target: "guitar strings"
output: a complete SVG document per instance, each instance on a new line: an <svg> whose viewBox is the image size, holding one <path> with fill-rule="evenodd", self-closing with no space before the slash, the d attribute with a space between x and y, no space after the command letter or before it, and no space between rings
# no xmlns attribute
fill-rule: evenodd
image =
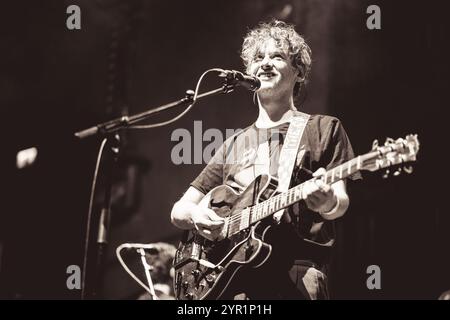
<svg viewBox="0 0 450 320"><path fill-rule="evenodd" d="M250 206L248 211L249 221L252 216L253 216L253 213L257 210L266 206L270 207L270 204L275 203L282 200L282 194L273 197L261 203L259 203L251 207ZM242 211L230 217L229 218L230 230L235 229L240 226L240 221L242 220L243 212L244 211ZM285 194L286 199L293 197L295 198L295 191L298 187L299 189L303 187L303 183L299 185L288 190ZM281 210L280 208L276 211ZM301 194L301 189L300 191L300 196Z"/></svg>
<svg viewBox="0 0 450 320"><path fill-rule="evenodd" d="M282 200L282 195L278 195L274 197L273 197L262 203L259 203L249 208L248 213L253 213L257 210L264 207L265 206L269 206L270 203L274 203ZM240 212L230 217L230 222L235 222L236 220L240 220L242 217L242 213L243 211ZM285 197L288 199L293 196L295 197L295 194L294 189L300 186L301 185L298 186L293 188L289 190L285 193Z"/></svg>

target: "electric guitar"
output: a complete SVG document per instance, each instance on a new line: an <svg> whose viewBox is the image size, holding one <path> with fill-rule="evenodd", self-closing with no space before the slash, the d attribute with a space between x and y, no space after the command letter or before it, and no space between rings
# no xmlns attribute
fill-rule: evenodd
<svg viewBox="0 0 450 320"><path fill-rule="evenodd" d="M185 231L174 258L174 267L175 271L174 284L175 295L178 300L218 299L231 282L238 271L244 267L251 267L256 268L264 264L271 254L272 246L264 240L266 233L271 227L275 227L271 215L302 200L303 183L296 186L283 193L277 193L277 180L266 173L257 177L242 193L238 194L230 187L225 185L219 186L210 191L201 201L199 205L211 208L220 216L226 219L220 234L219 240L211 241L203 237L195 230ZM320 179L327 184L332 184L362 170L375 171L393 166L415 161L419 146L417 135L409 135L404 139L387 139L383 147L375 140L371 151L355 158L328 171L321 177L313 179ZM412 172L412 167L405 167L403 170L408 173ZM400 167L394 175L398 174L402 169Z"/></svg>

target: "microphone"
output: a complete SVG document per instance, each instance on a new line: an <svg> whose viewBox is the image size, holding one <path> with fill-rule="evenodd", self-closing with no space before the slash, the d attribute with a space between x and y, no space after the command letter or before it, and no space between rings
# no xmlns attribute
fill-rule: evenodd
<svg viewBox="0 0 450 320"><path fill-rule="evenodd" d="M254 91L258 90L260 88L261 84L260 80L257 77L248 75L238 71L234 70L222 70L220 75L218 76L223 77L225 77L228 84L239 86L241 86L249 90Z"/></svg>

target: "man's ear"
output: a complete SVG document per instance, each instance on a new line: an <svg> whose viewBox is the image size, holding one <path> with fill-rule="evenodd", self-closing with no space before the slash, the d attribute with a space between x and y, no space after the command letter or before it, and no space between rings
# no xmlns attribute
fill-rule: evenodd
<svg viewBox="0 0 450 320"><path fill-rule="evenodd" d="M299 72L298 70L297 78L297 82L300 83L304 82L305 79L304 72L303 68L300 68Z"/></svg>

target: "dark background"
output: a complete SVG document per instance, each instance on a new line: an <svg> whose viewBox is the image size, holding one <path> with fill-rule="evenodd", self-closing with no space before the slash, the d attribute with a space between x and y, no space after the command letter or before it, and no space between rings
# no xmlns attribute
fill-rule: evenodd
<svg viewBox="0 0 450 320"><path fill-rule="evenodd" d="M383 180L380 174L365 174L365 179L351 188L351 209L337 224L339 235L331 282L333 298L380 299L435 299L450 286L449 235L450 221L446 196L446 120L444 109L449 105L448 92L449 61L447 12L443 0L431 2L334 0L312 1L142 1L95 0L75 1L9 1L1 4L0 96L2 152L1 163L3 201L0 210L0 284L2 298L37 299L79 299L80 291L66 288L67 266L82 264L90 186L100 139L95 138L79 141L72 136L75 131L124 114L133 114L183 97L186 89L193 89L200 74L209 68L242 69L238 53L247 28L271 17L277 17L293 23L311 46L313 54L313 69L302 111L312 113L323 113L340 117L357 154L368 152L373 139L397 138L413 132L419 135L421 149L413 174ZM114 174L113 204L109 246L99 298L132 299L142 291L121 268L114 255L115 248L122 242L178 242L179 231L170 224L170 209L204 165L173 165L170 152L177 142L171 141L171 133L179 127L193 132L194 120L202 120L203 132L209 128L243 128L256 119L257 111L248 92L238 90L233 94L203 99L184 119L163 128L123 133L121 158ZM38 148L38 160L30 167L20 170L14 166L17 151L33 146ZM82 30L66 29L66 7L72 4L80 5ZM368 30L366 9L372 3L381 7L381 30ZM373 263L381 268L381 290L368 290L366 268ZM101 202L103 181L101 172L95 209ZM205 88L214 88L218 82L208 77ZM167 119L168 113L153 120Z"/></svg>

